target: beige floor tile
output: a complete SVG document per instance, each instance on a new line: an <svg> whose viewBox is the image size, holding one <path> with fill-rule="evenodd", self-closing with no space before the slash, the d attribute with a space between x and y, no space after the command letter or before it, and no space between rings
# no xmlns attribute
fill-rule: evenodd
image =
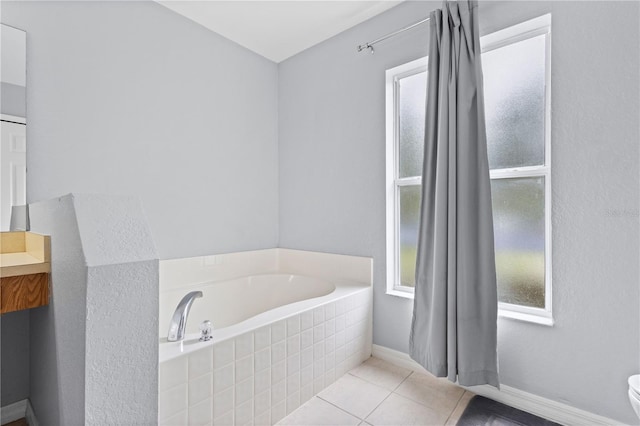
<svg viewBox="0 0 640 426"><path fill-rule="evenodd" d="M396 366L377 358L371 357L361 365L351 370L349 373L384 388L391 390L395 390L403 380L411 374L411 370Z"/></svg>
<svg viewBox="0 0 640 426"><path fill-rule="evenodd" d="M456 406L454 410L451 414L445 425L446 426L455 426L463 413L472 397L476 395L471 392L465 390L465 392Z"/></svg>
<svg viewBox="0 0 640 426"><path fill-rule="evenodd" d="M424 426L437 425L444 425L448 416L430 408L394 393L381 403L373 413L366 418L367 422L374 426L393 425L393 426L416 425Z"/></svg>
<svg viewBox="0 0 640 426"><path fill-rule="evenodd" d="M395 391L396 393L440 412L449 416L456 406L465 390L444 378L437 378L429 374L424 374L413 372Z"/></svg>
<svg viewBox="0 0 640 426"><path fill-rule="evenodd" d="M332 425L339 426L357 425L362 421L327 402L317 397L314 397L289 415L276 424L278 425L303 426L328 426Z"/></svg>
<svg viewBox="0 0 640 426"><path fill-rule="evenodd" d="M363 419L377 407L391 392L388 390L372 384L357 377L347 374L342 377L329 387L318 394L319 397L331 403L353 415Z"/></svg>

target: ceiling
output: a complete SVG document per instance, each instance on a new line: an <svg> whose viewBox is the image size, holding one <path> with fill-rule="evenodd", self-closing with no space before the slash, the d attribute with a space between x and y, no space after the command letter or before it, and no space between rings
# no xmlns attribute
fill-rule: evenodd
<svg viewBox="0 0 640 426"><path fill-rule="evenodd" d="M353 1L331 0L320 1L314 0L280 1L227 1L213 0L207 1L175 0L165 1L157 0L160 4L265 57L277 63L395 6L403 1Z"/></svg>

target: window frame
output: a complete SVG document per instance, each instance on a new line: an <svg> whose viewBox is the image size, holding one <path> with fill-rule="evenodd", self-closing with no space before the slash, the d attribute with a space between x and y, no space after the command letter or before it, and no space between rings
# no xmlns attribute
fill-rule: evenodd
<svg viewBox="0 0 640 426"><path fill-rule="evenodd" d="M399 81L404 78L427 71L428 57L423 57L390 69L386 71L386 183L386 226L387 268L387 286L386 293L396 296L408 298L413 298L415 288L400 285L399 250L399 206L399 186L422 186L422 176L399 178L399 136L400 131L399 124Z"/></svg>
<svg viewBox="0 0 640 426"><path fill-rule="evenodd" d="M502 302L498 303L500 317L511 318L546 325L553 325L552 306L552 233L551 212L552 208L551 171L551 15L547 14L480 37L482 53L542 35L545 35L545 76L544 165L490 170L490 179L544 177L545 198L545 308L536 308ZM399 80L427 70L428 57L423 57L413 61L397 66L386 71L385 79L386 87L386 246L386 294L407 298L414 298L414 287L401 286L399 255L399 187L410 185L422 185L422 177L398 178L399 166Z"/></svg>

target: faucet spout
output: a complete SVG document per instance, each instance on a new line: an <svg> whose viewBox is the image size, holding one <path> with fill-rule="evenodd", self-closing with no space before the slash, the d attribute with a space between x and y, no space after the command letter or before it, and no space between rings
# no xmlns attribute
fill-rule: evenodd
<svg viewBox="0 0 640 426"><path fill-rule="evenodd" d="M180 341L184 339L185 330L188 317L191 306L194 300L203 296L202 291L194 291L187 294L178 304L170 322L169 330L167 340L171 342Z"/></svg>

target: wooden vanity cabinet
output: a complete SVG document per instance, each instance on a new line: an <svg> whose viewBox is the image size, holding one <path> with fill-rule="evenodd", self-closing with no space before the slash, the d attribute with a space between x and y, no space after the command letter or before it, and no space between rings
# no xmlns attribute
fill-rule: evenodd
<svg viewBox="0 0 640 426"><path fill-rule="evenodd" d="M29 232L0 232L0 314L47 305L49 304L50 290L51 255L50 242L50 237Z"/></svg>

